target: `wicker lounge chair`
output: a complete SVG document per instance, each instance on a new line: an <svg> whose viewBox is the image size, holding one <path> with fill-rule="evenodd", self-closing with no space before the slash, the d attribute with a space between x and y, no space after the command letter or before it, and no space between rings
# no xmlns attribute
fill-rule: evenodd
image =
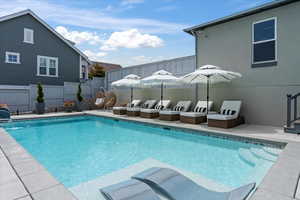
<svg viewBox="0 0 300 200"><path fill-rule="evenodd" d="M116 103L117 99L115 94L112 92L107 92L105 95L105 99L106 97L104 108L106 109L110 109L114 107Z"/></svg>
<svg viewBox="0 0 300 200"><path fill-rule="evenodd" d="M219 114L210 114L207 116L208 122L208 126L212 127L227 128L231 128L244 123L244 118L240 116L240 111L242 103L241 101L230 101L226 100L228 101L224 101L221 107L220 112Z"/></svg>
<svg viewBox="0 0 300 200"><path fill-rule="evenodd" d="M171 101L169 100L160 100L156 105L154 109L141 109L140 112L140 116L144 118L155 118L159 117L159 111L162 110L169 108L169 107L171 103Z"/></svg>
<svg viewBox="0 0 300 200"><path fill-rule="evenodd" d="M141 106L131 107L127 107L127 115L130 116L139 116L140 114L140 110L143 109L150 109L154 108L155 104L156 104L157 100L148 100L144 102Z"/></svg>
<svg viewBox="0 0 300 200"><path fill-rule="evenodd" d="M192 103L191 101L179 101L175 107L174 106L172 110L163 110L159 112L159 118L160 120L171 121L176 121L180 119L180 112L184 112L188 111Z"/></svg>
<svg viewBox="0 0 300 200"><path fill-rule="evenodd" d="M113 185L100 189L100 191L107 200L160 200L160 199L148 185L142 182L135 180L129 180Z"/></svg>
<svg viewBox="0 0 300 200"><path fill-rule="evenodd" d="M121 106L113 107L113 113L119 115L125 115L127 112L127 108L132 107L136 107L140 105L141 104L141 100L134 100L130 103L129 103L125 106Z"/></svg>
<svg viewBox="0 0 300 200"><path fill-rule="evenodd" d="M198 102L195 107L193 112L181 112L180 115L180 121L184 123L197 124L203 123L207 121L206 117L207 113L207 102L205 101L198 101ZM213 103L214 102L210 101L208 103L208 111L210 111L213 105Z"/></svg>
<svg viewBox="0 0 300 200"><path fill-rule="evenodd" d="M151 187L154 188L167 197L172 200L245 200L251 193L254 189L256 184L255 183L251 183L240 187L228 192L218 192L210 190L194 182L188 178L176 171L168 168L161 168L155 167L149 169L132 177L135 179L142 181L147 184Z"/></svg>

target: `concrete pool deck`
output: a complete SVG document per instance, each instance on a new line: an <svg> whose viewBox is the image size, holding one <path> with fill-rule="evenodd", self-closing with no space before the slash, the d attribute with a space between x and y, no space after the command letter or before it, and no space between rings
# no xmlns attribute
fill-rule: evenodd
<svg viewBox="0 0 300 200"><path fill-rule="evenodd" d="M87 111L79 113L52 113L41 115L27 114L29 115L12 116L13 120L21 120L54 117L72 116L85 114L98 116L147 124L156 125L169 128L179 129L196 133L218 137L235 139L236 140L245 140L251 142L278 146L284 148L277 161L268 172L255 192L249 200L288 200L299 199L300 195L297 190L300 170L300 161L298 158L300 154L300 136L293 134L284 133L282 128L278 127L251 125L244 125L231 129L226 130L222 129L207 127L207 125L195 125L185 124L178 122L166 122L155 119L145 119L137 117L118 116L106 111ZM76 199L69 190L61 184L21 146L2 128L0 128L0 168L1 172L0 187L0 199L11 200L19 199L23 200L36 199L42 200L53 199Z"/></svg>

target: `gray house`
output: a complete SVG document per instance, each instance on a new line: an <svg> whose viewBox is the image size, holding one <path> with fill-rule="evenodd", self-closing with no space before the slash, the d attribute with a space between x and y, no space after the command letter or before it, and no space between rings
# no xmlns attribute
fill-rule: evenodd
<svg viewBox="0 0 300 200"><path fill-rule="evenodd" d="M82 79L87 79L87 67L90 62L86 56L69 41L64 38L52 28L30 10L26 10L11 15L5 16L0 18L0 45L0 85L27 85L41 83L47 85L64 85L64 82L78 82Z"/></svg>
<svg viewBox="0 0 300 200"><path fill-rule="evenodd" d="M239 99L243 100L242 112L248 123L282 126L290 119L293 120L299 116L299 100L291 103L295 107L287 106L288 102L287 98L287 94L295 95L300 92L300 41L299 37L300 29L300 1L296 0L278 0L270 3L210 22L199 25L183 30L195 37L196 49L196 59L197 67L207 64L211 64L221 66L226 69L242 73L243 77L229 84L222 84L213 86L213 97L218 107L224 99ZM294 113L289 112L290 108ZM293 99L298 99L296 95Z"/></svg>

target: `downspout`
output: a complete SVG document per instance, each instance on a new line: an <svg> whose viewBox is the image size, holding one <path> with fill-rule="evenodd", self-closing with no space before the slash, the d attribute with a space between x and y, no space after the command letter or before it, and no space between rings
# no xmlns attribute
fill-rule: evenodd
<svg viewBox="0 0 300 200"><path fill-rule="evenodd" d="M195 58L196 56L195 64L196 62L195 66L195 70L197 70L198 66L198 47L197 49L198 45L198 37L195 31L191 31L192 34L195 38ZM195 104L196 104L198 100L198 95L199 97L198 92L198 84L199 83L195 84Z"/></svg>

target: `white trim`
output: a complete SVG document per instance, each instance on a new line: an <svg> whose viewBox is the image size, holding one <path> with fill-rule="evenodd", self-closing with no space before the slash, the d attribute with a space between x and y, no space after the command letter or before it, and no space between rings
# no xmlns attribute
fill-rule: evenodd
<svg viewBox="0 0 300 200"><path fill-rule="evenodd" d="M12 64L21 64L20 61L20 53L12 52L10 52L6 51L5 54L5 63ZM17 56L17 62L10 62L9 59L9 55L12 55Z"/></svg>
<svg viewBox="0 0 300 200"><path fill-rule="evenodd" d="M18 17L28 14L35 18L35 19L43 25L50 31L53 33L70 47L87 60L88 63L91 64L91 61L89 61L88 57L82 52L77 48L69 42L61 35L56 31L49 25L35 14L34 12L29 9L25 10L12 14L1 17L0 18L0 22L4 21Z"/></svg>
<svg viewBox="0 0 300 200"><path fill-rule="evenodd" d="M37 76L52 77L58 77L58 58L56 57L42 56L38 55L37 58ZM46 59L46 74L40 74L40 59L42 58ZM50 60L54 60L56 61L56 65L55 67L56 71L56 75L50 75Z"/></svg>
<svg viewBox="0 0 300 200"><path fill-rule="evenodd" d="M25 43L34 44L34 30L33 29L25 28L24 29L24 38L23 42ZM31 38L31 41L26 41L26 34L30 34Z"/></svg>
<svg viewBox="0 0 300 200"><path fill-rule="evenodd" d="M276 62L278 61L277 52L277 17L272 17L270 18L269 18L253 22L252 25L252 39L251 46L252 50L251 63L254 64L258 64L267 63ZM254 62L254 45L257 44L269 42L271 41L275 41L275 59L273 60L264 61ZM258 24L263 22L270 21L270 20L274 20L274 38L272 39L257 41L255 43L254 38L254 28L255 24Z"/></svg>

